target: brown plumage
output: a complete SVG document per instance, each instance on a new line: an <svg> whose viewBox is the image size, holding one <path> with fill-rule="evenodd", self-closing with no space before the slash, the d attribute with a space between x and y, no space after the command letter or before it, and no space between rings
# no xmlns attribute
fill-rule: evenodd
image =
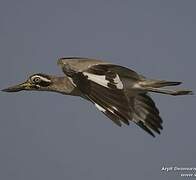
<svg viewBox="0 0 196 180"><path fill-rule="evenodd" d="M153 92L171 95L185 95L192 94L192 91L188 90L183 90L165 89L164 86L175 86L181 84L181 82L148 79L132 70L122 66L116 65L100 60L75 57L70 57L66 58L60 58L57 63L62 69L66 76L59 77L42 74L35 74L29 77L27 81L23 83L3 90L7 92L14 92L22 90L33 90L52 91L61 93L67 95L81 96L94 104L98 109L119 126L123 124L129 125L131 121L135 123L140 127L154 137L153 131L159 134L162 129L162 120L159 114L159 111L151 97L149 96L148 92Z"/></svg>

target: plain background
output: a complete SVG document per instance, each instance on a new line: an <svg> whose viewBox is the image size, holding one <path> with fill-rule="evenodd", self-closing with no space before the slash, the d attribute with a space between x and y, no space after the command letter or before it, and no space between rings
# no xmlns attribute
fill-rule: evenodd
<svg viewBox="0 0 196 180"><path fill-rule="evenodd" d="M181 172L165 172L161 171L162 166L196 167L196 142L195 96L174 97L163 95L152 95L161 112L164 123L164 129L161 135L153 138L134 125L120 128L116 126L101 113L91 104L79 98L59 95L54 93L39 92L23 92L11 94L0 92L0 180L74 180L78 179L83 180L142 180L187 179L179 177ZM61 71L56 65L56 59L63 56L78 56L104 59L114 63L129 67L148 77L161 79L183 81L185 88L196 89L195 77L196 59L196 1L192 0L129 0L118 1L114 0L44 0L19 0L15 1L7 0L0 0L0 88L5 88L25 80L29 74L40 72L63 75Z"/></svg>

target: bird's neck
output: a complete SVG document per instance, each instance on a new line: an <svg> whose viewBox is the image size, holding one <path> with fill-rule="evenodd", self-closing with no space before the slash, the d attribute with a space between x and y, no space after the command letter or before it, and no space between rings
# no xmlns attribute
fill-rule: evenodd
<svg viewBox="0 0 196 180"><path fill-rule="evenodd" d="M64 94L65 95L81 96L80 95L81 93L80 92L77 87L76 88L72 80L66 76L61 76L63 77L53 77L54 85L53 83L52 89L53 91Z"/></svg>

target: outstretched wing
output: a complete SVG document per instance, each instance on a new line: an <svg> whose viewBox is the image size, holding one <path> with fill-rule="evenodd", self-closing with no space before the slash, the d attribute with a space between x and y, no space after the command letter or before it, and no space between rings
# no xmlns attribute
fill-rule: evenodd
<svg viewBox="0 0 196 180"><path fill-rule="evenodd" d="M153 136L154 136L153 131L160 133L160 129L162 129L162 121L159 115L159 113L152 99L144 92L138 92L134 87L135 84L144 79L144 77L129 69L121 66L110 64L103 62L90 61L89 59L84 61L80 59L73 62L68 60L63 61L64 65L68 65L66 68L62 66L64 73L71 77L74 83L80 90L85 97L95 104L95 106L115 123L120 126L122 122L129 125L129 121L133 121L144 130ZM76 62L77 61L81 64L82 69L81 70ZM84 62L84 64L81 63Z"/></svg>
<svg viewBox="0 0 196 180"><path fill-rule="evenodd" d="M102 77L99 79L97 75L96 77L93 73L91 77L91 73L83 72L79 72L73 77L72 78L74 82L80 90L85 96L87 98L93 103L94 103L96 107L108 117L115 123L120 126L121 126L121 122L125 123L125 124L129 125L129 120L133 119L132 118L132 113L130 105L129 107L129 102L122 89L117 89L115 83L107 84L109 81Z"/></svg>
<svg viewBox="0 0 196 180"><path fill-rule="evenodd" d="M144 92L143 93L139 92L133 95L131 92L130 86L129 84L133 84L139 81L144 78L144 77L131 70L127 68L115 65L107 64L102 64L93 66L86 71L82 73L89 85L85 84L81 81L79 81L83 84L83 88L90 87L87 91L89 90L89 97L102 112L115 122L117 118L118 125L120 121L122 121L127 124L131 120L148 133L154 137L153 131L159 134L162 127L162 121L159 115L159 112L155 104L148 94ZM118 112L112 111L112 107L118 109ZM127 90L127 86L129 88L128 93ZM119 111L121 115L119 119L119 114ZM128 84L125 88L126 83Z"/></svg>

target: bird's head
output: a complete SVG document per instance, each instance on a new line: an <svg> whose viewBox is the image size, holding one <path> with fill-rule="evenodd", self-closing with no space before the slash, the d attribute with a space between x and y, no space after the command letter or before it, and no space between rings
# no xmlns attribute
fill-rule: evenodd
<svg viewBox="0 0 196 180"><path fill-rule="evenodd" d="M39 74L34 74L28 77L28 79L24 82L20 84L13 86L7 88L2 90L2 91L9 92L16 92L24 90L30 90L45 91L49 91L51 90L54 79L52 76L44 74L38 73Z"/></svg>

